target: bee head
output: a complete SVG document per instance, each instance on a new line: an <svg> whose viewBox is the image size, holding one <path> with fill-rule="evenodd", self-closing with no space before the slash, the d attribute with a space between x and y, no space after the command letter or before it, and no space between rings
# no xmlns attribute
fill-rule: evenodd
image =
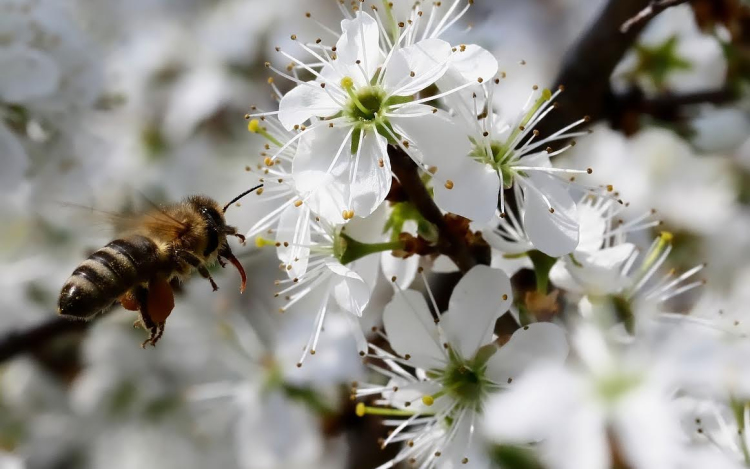
<svg viewBox="0 0 750 469"><path fill-rule="evenodd" d="M199 214L205 223L205 228L206 244L203 255L207 257L216 251L221 243L223 243L227 235L236 233L236 229L226 225L226 221L220 206L216 201L208 197L202 196L195 196L188 199L188 203L195 212Z"/></svg>

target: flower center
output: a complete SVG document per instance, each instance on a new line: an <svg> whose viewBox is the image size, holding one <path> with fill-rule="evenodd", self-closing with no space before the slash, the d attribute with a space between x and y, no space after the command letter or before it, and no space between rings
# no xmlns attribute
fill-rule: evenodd
<svg viewBox="0 0 750 469"><path fill-rule="evenodd" d="M346 91L349 97L346 107L345 113L351 120L369 122L375 120L378 114L381 114L383 109L386 95L385 90L378 86L366 86L355 90L353 79L346 77L341 80L342 88Z"/></svg>
<svg viewBox="0 0 750 469"><path fill-rule="evenodd" d="M512 186L514 172L511 164L513 153L512 149L508 144L495 140L488 143L483 141L473 142L473 147L470 156L479 162L490 166L494 169L502 174L503 180L503 185L506 189Z"/></svg>
<svg viewBox="0 0 750 469"><path fill-rule="evenodd" d="M460 363L454 363L446 371L443 377L443 382L448 394L457 400L467 405L478 406L481 402L486 393L486 389L483 369L471 369L468 364Z"/></svg>

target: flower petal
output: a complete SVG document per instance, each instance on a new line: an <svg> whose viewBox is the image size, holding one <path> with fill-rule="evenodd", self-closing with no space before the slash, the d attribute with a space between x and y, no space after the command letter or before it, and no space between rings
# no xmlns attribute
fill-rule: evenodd
<svg viewBox="0 0 750 469"><path fill-rule="evenodd" d="M411 256L405 259L392 255L391 252L383 252L381 255L381 264L383 273L385 277L392 285L396 291L408 288L415 279L418 269L420 260L419 256ZM390 281L393 277L397 278L395 282Z"/></svg>
<svg viewBox="0 0 750 469"><path fill-rule="evenodd" d="M351 154L352 128L320 126L301 138L292 166L292 172L296 189L310 206L313 211L332 223L339 224L344 223L341 213L345 210L353 210L358 217L366 217L373 213L387 196L391 183L390 161L387 156L386 139L375 132L365 131L356 154Z"/></svg>
<svg viewBox="0 0 750 469"><path fill-rule="evenodd" d="M446 72L452 52L450 44L439 39L430 38L395 51L386 66L383 85L388 95L409 96L427 87L435 82Z"/></svg>
<svg viewBox="0 0 750 469"><path fill-rule="evenodd" d="M489 80L497 74L498 68L498 64L496 58L487 50L475 44L461 45L451 56L449 62L451 70L459 73L465 81L477 81L478 77L484 80Z"/></svg>
<svg viewBox="0 0 750 469"><path fill-rule="evenodd" d="M461 170L462 166L467 162L466 158L471 149L471 143L462 128L447 113L440 111L433 113L431 106L416 104L402 107L393 112L394 116L389 119L398 133L416 147L416 152L411 155L419 154L423 163L437 168L436 177L444 181ZM413 117L409 115L416 115L419 117Z"/></svg>
<svg viewBox="0 0 750 469"><path fill-rule="evenodd" d="M462 216L478 223L485 223L491 220L495 214L500 187L500 180L496 171L489 166L475 161L467 157L461 171L452 176L450 189L444 184L435 183L434 188L434 197L437 204L442 210Z"/></svg>
<svg viewBox="0 0 750 469"><path fill-rule="evenodd" d="M421 293L411 290L406 290L396 294L386 306L383 313L383 322L391 347L402 357L410 355L414 365L425 369L442 368L445 358L445 354L438 335L438 330L424 298Z"/></svg>
<svg viewBox="0 0 750 469"><path fill-rule="evenodd" d="M443 315L442 324L451 346L454 350L460 352L463 357L468 359L474 356L478 348L489 343L492 337L495 321L510 308L512 301L512 291L509 277L501 270L492 268L482 265L476 265L457 284L450 298L448 311Z"/></svg>
<svg viewBox="0 0 750 469"><path fill-rule="evenodd" d="M304 84L300 84L285 94L279 103L279 110L278 119L287 130L291 130L296 125L302 124L312 117L326 117L334 115L342 109L317 82L312 81Z"/></svg>
<svg viewBox="0 0 750 469"><path fill-rule="evenodd" d="M370 80L381 63L379 43L379 31L377 23L370 15L362 12L357 12L355 19L345 19L341 21L342 34L336 44L337 59L334 61L334 65L343 76L348 76L354 80L355 85L359 87L369 85ZM360 67L366 72L364 77Z"/></svg>
<svg viewBox="0 0 750 469"><path fill-rule="evenodd" d="M337 262L330 262L326 264L330 271L334 273L330 281L333 288L333 293L334 297L341 308L357 316L361 316L363 311L369 302L370 293L370 289L361 277L356 272Z"/></svg>
<svg viewBox="0 0 750 469"><path fill-rule="evenodd" d="M537 249L552 257L558 257L573 252L579 243L579 228L575 203L565 187L551 175L537 171L531 171L523 183L525 203L525 210L523 218L524 228L529 238ZM554 210L553 214L550 209Z"/></svg>
<svg viewBox="0 0 750 469"><path fill-rule="evenodd" d="M501 347L489 360L487 371L489 377L498 383L506 383L510 380L516 379L526 370L532 366L544 362L551 362L555 364L562 364L568 356L569 348L564 329L552 323L534 323L517 330L506 344Z"/></svg>
<svg viewBox="0 0 750 469"><path fill-rule="evenodd" d="M350 209L359 217L366 217L373 213L382 203L390 190L392 179L390 160L387 154L387 139L375 131L366 131L360 141L360 146L357 154L351 156L356 173L351 184L347 174L347 179L340 182L348 185L352 201Z"/></svg>
<svg viewBox="0 0 750 469"><path fill-rule="evenodd" d="M309 247L311 242L310 233L310 210L305 207L297 207L291 205L282 212L280 217L276 235L276 242L282 243L277 248L277 254L279 259L285 264L292 267L286 271L290 278L296 278L302 276L307 270L308 262L310 251Z"/></svg>
<svg viewBox="0 0 750 469"><path fill-rule="evenodd" d="M604 232L607 228L607 222L600 209L595 208L591 203L582 203L577 206L577 211L579 219L580 229L580 240L576 250L579 251L597 251L602 245Z"/></svg>
<svg viewBox="0 0 750 469"><path fill-rule="evenodd" d="M570 409L579 402L580 383L569 370L559 366L541 366L530 371L511 384L508 390L494 394L488 400L485 412L484 427L487 436L496 443L520 444L533 443L547 438L559 428L554 426L567 416Z"/></svg>
<svg viewBox="0 0 750 469"><path fill-rule="evenodd" d="M627 286L628 278L621 274L620 268L627 259L631 256L636 246L627 242L617 246L590 253L581 252L575 255L576 263L566 257L565 266L572 279L588 294L603 295L617 293Z"/></svg>

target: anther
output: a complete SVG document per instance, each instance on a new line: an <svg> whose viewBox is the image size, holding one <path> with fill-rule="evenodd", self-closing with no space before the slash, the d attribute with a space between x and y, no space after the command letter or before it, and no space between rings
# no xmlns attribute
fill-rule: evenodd
<svg viewBox="0 0 750 469"><path fill-rule="evenodd" d="M444 187L449 190L453 189L454 185L453 181L449 180L446 180Z"/></svg>

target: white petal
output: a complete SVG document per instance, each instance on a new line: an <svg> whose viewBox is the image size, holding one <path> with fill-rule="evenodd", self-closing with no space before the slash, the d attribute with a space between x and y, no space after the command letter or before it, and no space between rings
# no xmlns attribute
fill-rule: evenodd
<svg viewBox="0 0 750 469"><path fill-rule="evenodd" d="M498 383L505 384L510 379L516 380L524 371L537 364L545 362L550 362L561 365L567 357L569 349L565 331L560 327L551 323L534 323L517 330L508 342L499 349L489 360L487 371L489 377Z"/></svg>
<svg viewBox="0 0 750 469"><path fill-rule="evenodd" d="M396 293L393 298L386 306L383 313L383 323L391 346L400 356L404 357L408 354L415 365L424 369L442 368L445 358L444 352L438 336L438 330L424 298L421 293L411 290L406 290L400 293Z"/></svg>
<svg viewBox="0 0 750 469"><path fill-rule="evenodd" d="M277 247L277 254L280 260L284 263L293 267L286 271L290 278L294 278L302 276L307 269L310 251L309 247L311 242L310 235L310 210L304 207L297 207L291 205L282 212L277 229L276 239L281 245Z"/></svg>
<svg viewBox="0 0 750 469"><path fill-rule="evenodd" d="M567 293L578 294L584 294L585 290L577 280L573 277L568 269L568 265L567 262L556 262L549 271L549 281L557 288L565 290ZM566 261L569 260L566 256Z"/></svg>
<svg viewBox="0 0 750 469"><path fill-rule="evenodd" d="M577 211L579 219L580 231L580 241L577 247L577 251L597 251L602 245L604 232L607 228L607 223L600 210L595 208L590 203L584 203L577 206Z"/></svg>
<svg viewBox="0 0 750 469"><path fill-rule="evenodd" d="M450 177L453 184L451 189L447 189L445 184L436 183L433 187L435 202L442 210L462 216L478 223L486 223L494 217L497 206L500 187L500 180L496 171L489 166L467 157L465 162L458 172L452 175L441 174L441 176Z"/></svg>
<svg viewBox="0 0 750 469"><path fill-rule="evenodd" d="M391 187L392 179L390 160L387 154L387 140L377 132L367 131L360 143L359 155L352 155L353 162L349 163L356 166L356 172L353 182L349 187L353 203L349 209L354 210L356 217L366 217L373 213L385 199ZM341 182L349 185L348 173L345 180Z"/></svg>
<svg viewBox="0 0 750 469"><path fill-rule="evenodd" d="M0 96L1 100L13 103L20 103L47 95L53 92L58 88L60 81L60 71L51 57L37 50L21 48L13 48L0 51Z"/></svg>
<svg viewBox="0 0 750 469"><path fill-rule="evenodd" d="M341 108L316 81L312 81L305 84L300 84L285 94L279 103L279 110L278 119L286 129L290 130L296 125L302 124L312 117L327 117L335 114L341 110Z"/></svg>
<svg viewBox="0 0 750 469"><path fill-rule="evenodd" d="M421 155L424 164L438 168L435 176L445 181L444 173L451 175L456 173L466 161L467 156L471 149L471 143L461 127L446 113L442 111L433 114L431 106L421 105L408 105L393 112L397 115L389 119L399 134L413 144ZM407 117L403 115L420 114L420 117Z"/></svg>
<svg viewBox="0 0 750 469"><path fill-rule="evenodd" d="M475 44L470 44L460 47L451 55L449 64L451 69L459 73L465 81L477 81L478 78L483 78L484 82L495 76L498 70L498 63L494 56L487 50Z"/></svg>
<svg viewBox="0 0 750 469"><path fill-rule="evenodd" d="M519 379L513 381L508 390L489 397L485 412L484 428L487 436L497 443L523 444L536 442L544 439L559 429L559 422L567 416L567 411L580 400L577 394L580 390L576 379L570 372L561 366L542 366L530 371Z"/></svg>
<svg viewBox="0 0 750 469"><path fill-rule="evenodd" d="M346 226L346 234L359 241L369 243L377 243L387 241L387 235L383 232L383 228L387 220L388 214L388 209L386 204L381 204L376 211L367 217L359 218L353 220Z"/></svg>
<svg viewBox="0 0 750 469"><path fill-rule="evenodd" d="M658 390L647 387L643 387L630 393L624 397L617 407L613 424L613 429L617 439L617 443L630 467L636 467L646 469L659 469L667 467L677 467L683 448L681 441L684 437L673 404L669 398Z"/></svg>
<svg viewBox="0 0 750 469"><path fill-rule="evenodd" d="M369 302L370 293L370 289L361 277L355 272L337 262L328 262L327 268L335 274L331 280L334 297L341 308L357 316L361 316L363 311Z"/></svg>
<svg viewBox="0 0 750 469"><path fill-rule="evenodd" d="M340 73L353 79L356 86L360 87L368 85L376 70L380 66L379 31L377 23L370 15L362 12L357 12L356 17L350 20L346 19L341 21L342 34L337 42L336 49L337 58L334 64ZM366 78L362 73L360 66L365 70ZM359 60L360 64L355 63Z"/></svg>
<svg viewBox="0 0 750 469"><path fill-rule="evenodd" d="M381 255L381 264L384 276L393 286L396 291L408 288L415 279L419 265L419 256L414 255L405 259L394 256L389 252L383 252ZM392 277L396 277L396 282L391 281Z"/></svg>
<svg viewBox="0 0 750 469"><path fill-rule="evenodd" d="M348 130L344 128L329 128L323 125L309 132L300 138L297 151L292 164L292 173L296 191L301 194L312 211L334 224L340 224L345 222L342 216L342 211L349 208L345 205L348 201L348 186L338 182L336 178L337 174L347 173L350 157L350 141L347 137ZM339 152L341 152L335 165L328 171L330 165Z"/></svg>
<svg viewBox="0 0 750 469"><path fill-rule="evenodd" d="M407 382L401 379L394 379L389 382L388 387L398 389L395 391L389 390L382 393L383 399L391 406L400 409L407 409L414 412L437 412L439 407L444 407L443 399L438 399L429 407L423 404L421 398L426 395L431 395L435 394L441 390L441 386L434 380L430 380L419 382Z"/></svg>
<svg viewBox="0 0 750 469"><path fill-rule="evenodd" d="M461 353L464 358L472 358L479 347L490 343L496 320L509 309L512 302L512 291L509 277L501 270L492 268L482 265L476 265L458 282L452 293L449 303L449 309L443 316L441 323L451 345L453 349Z"/></svg>
<svg viewBox="0 0 750 469"><path fill-rule="evenodd" d="M524 253L530 250L534 249L534 247L523 234L517 239L510 240L505 238L494 231L495 229L487 228L483 230L483 235L490 246L503 253L512 255ZM512 226L505 221L499 222L511 226Z"/></svg>
<svg viewBox="0 0 750 469"><path fill-rule="evenodd" d="M552 257L558 257L573 252L578 245L579 237L579 226L577 220L577 213L575 204L565 187L551 175L533 171L523 183L531 185L535 188L524 188L525 206L525 211L523 219L524 228L529 238L537 249ZM554 213L550 213L550 207L554 209Z"/></svg>
<svg viewBox="0 0 750 469"><path fill-rule="evenodd" d="M439 39L431 38L395 51L386 67L383 85L386 91L390 95L395 93L400 96L409 96L427 87L439 79L445 72L452 53L450 44Z"/></svg>
<svg viewBox="0 0 750 469"><path fill-rule="evenodd" d="M628 279L620 273L620 269L624 263L631 255L635 249L635 245L628 243L590 253L581 252L574 255L576 262L569 258L565 258L565 267L573 279L587 294L602 295L617 293L627 286Z"/></svg>
<svg viewBox="0 0 750 469"><path fill-rule="evenodd" d="M390 188L392 179L385 138L375 132L365 132L357 154L351 155L351 136L347 137L349 128L321 126L301 138L292 168L296 190L303 195L313 211L333 223L344 223L341 213L345 210L354 210L356 216L366 217L375 211L385 198ZM357 170L352 179L352 171Z"/></svg>

